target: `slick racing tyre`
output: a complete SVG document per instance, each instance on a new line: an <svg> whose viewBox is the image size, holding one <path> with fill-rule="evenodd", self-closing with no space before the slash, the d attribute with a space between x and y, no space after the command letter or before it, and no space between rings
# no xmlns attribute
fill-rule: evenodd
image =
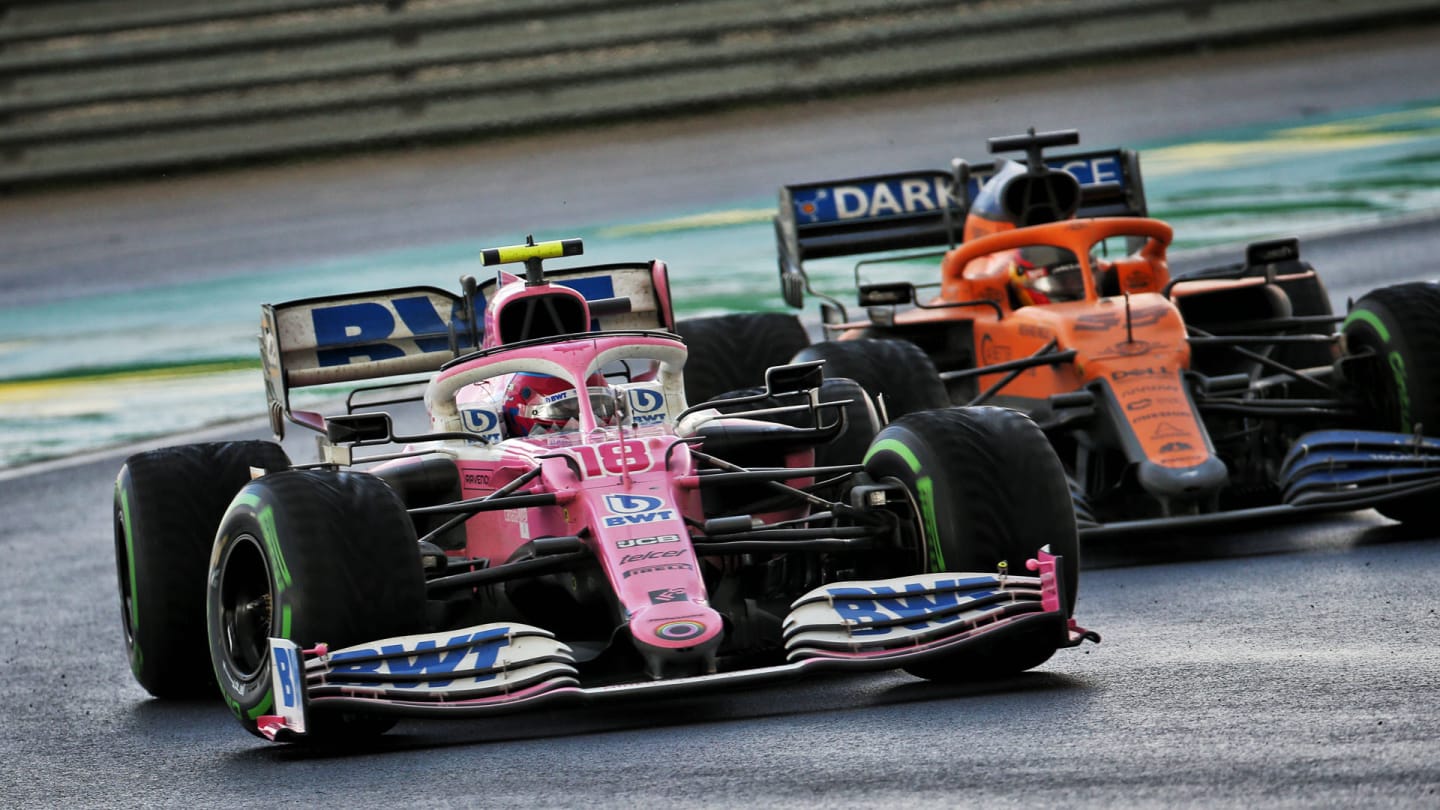
<svg viewBox="0 0 1440 810"><path fill-rule="evenodd" d="M905 484L919 512L917 529L925 550L925 571L994 572L1002 561L1013 575L1030 575L1024 564L1046 545L1062 562L1064 610L1067 617L1072 613L1078 582L1079 553L1076 523L1066 477L1058 457L1038 425L1019 412L994 406L928 411L906 415L887 426L877 436L865 459L866 472L875 480L895 479ZM1031 633L1008 636L906 669L913 674L931 680L957 681L998 677L1030 669L1046 661L1058 646L1052 633Z"/></svg>
<svg viewBox="0 0 1440 810"><path fill-rule="evenodd" d="M213 672L208 662L205 623L205 576L217 528L233 496L251 480L251 467L275 471L288 469L290 462L278 444L261 441L240 441L170 447L130 456L120 470L114 490L114 546L125 642L132 671L139 684L155 697L164 699L215 696Z"/></svg>
<svg viewBox="0 0 1440 810"><path fill-rule="evenodd" d="M1299 278L1283 279L1276 282L1290 299L1293 317L1322 316L1332 316L1333 310L1329 296L1321 279L1316 275L1308 275ZM1293 368L1301 369L1319 367L1328 367L1334 360L1333 344L1283 344L1276 347L1273 356L1276 360ZM1303 328L1299 334L1331 335L1333 324Z"/></svg>
<svg viewBox="0 0 1440 810"><path fill-rule="evenodd" d="M687 344L688 356L684 369L686 400L692 404L715 398L720 393L762 384L767 368L788 363L790 357L810 343L806 331L795 316L783 313L736 313L722 316L688 319L677 322L677 331Z"/></svg>
<svg viewBox="0 0 1440 810"><path fill-rule="evenodd" d="M413 525L399 497L380 479L366 473L307 470L267 475L249 484L237 495L216 536L208 588L206 613L210 652L218 684L228 706L246 729L256 735L258 718L275 710L267 637L292 639L303 650L324 642L331 650L384 638L425 631L425 583ZM359 737L381 733L394 724L387 718L311 711L308 733L313 738Z"/></svg>
<svg viewBox="0 0 1440 810"><path fill-rule="evenodd" d="M910 341L863 338L854 340L816 343L803 349L795 355L792 362L826 361L822 371L826 377L840 377L853 379L882 403L890 421L909 413L950 406L950 401L933 363L923 350Z"/></svg>
<svg viewBox="0 0 1440 810"><path fill-rule="evenodd" d="M1358 299L1341 326L1347 355L1346 372L1373 429L1440 436L1440 284L1422 282L1391 286L1375 290ZM1382 504L1376 507L1383 515L1405 522L1434 516L1434 506L1417 497ZM1373 361L1354 362L1367 353L1373 356Z"/></svg>

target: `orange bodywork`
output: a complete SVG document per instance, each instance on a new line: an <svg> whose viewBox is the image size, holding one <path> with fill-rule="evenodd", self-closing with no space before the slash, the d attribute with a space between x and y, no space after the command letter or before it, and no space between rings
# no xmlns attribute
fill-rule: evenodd
<svg viewBox="0 0 1440 810"><path fill-rule="evenodd" d="M940 321L971 321L977 367L1030 358L1054 342L1054 351L1075 350L1073 361L1024 369L1007 382L1008 371L981 375L977 381L981 391L1003 384L994 394L996 402L1029 410L1051 396L1090 388L1100 395L1110 391L1145 460L1170 470L1194 467L1212 458L1213 450L1189 397L1182 374L1190 368L1190 350L1181 313L1164 292L1170 278L1165 252L1174 236L1169 224L1149 218L1117 217L1069 220L1024 228L996 229L962 244L944 255L941 294L923 307L894 313L895 328ZM1010 293L1011 272L1018 250L1038 244L1068 250L1080 264L1085 287L1081 300L1020 307ZM1113 260L1092 256L1092 245L1119 236L1145 240L1141 248ZM1119 295L1101 296L1097 278L1111 273ZM995 306L935 307L944 303L990 301ZM858 328L841 337L859 337Z"/></svg>

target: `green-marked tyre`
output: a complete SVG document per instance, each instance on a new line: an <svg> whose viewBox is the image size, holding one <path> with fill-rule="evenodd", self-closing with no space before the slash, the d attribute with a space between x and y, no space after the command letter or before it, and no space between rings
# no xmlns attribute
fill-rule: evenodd
<svg viewBox="0 0 1440 810"><path fill-rule="evenodd" d="M946 408L951 404L945 388L932 361L919 346L909 341L864 338L853 340L816 343L801 350L793 358L793 362L825 361L822 371L826 377L846 378L854 380L873 396L883 401L886 413L892 421L903 415L929 409Z"/></svg>
<svg viewBox="0 0 1440 810"><path fill-rule="evenodd" d="M1418 430L1428 436L1440 436L1440 284L1423 282L1397 285L1375 290L1358 299L1341 326L1347 355L1343 367L1371 428L1408 433ZM1385 503L1376 508L1387 516L1404 522L1434 515L1433 506L1416 498ZM1373 360L1359 359L1368 353Z"/></svg>
<svg viewBox="0 0 1440 810"><path fill-rule="evenodd" d="M797 317L784 313L735 313L721 316L686 319L677 323L677 331L687 344L688 355L684 370L686 398L690 404L703 402L726 392L762 384L767 368L787 363L793 354L809 343L809 337Z"/></svg>
<svg viewBox="0 0 1440 810"><path fill-rule="evenodd" d="M217 528L233 496L251 480L251 467L281 471L291 466L283 450L273 442L241 441L168 447L128 457L117 478L114 493L114 543L125 645L133 674L141 686L156 698L173 699L215 696L213 671L209 663L205 625L205 576Z"/></svg>
<svg viewBox="0 0 1440 810"><path fill-rule="evenodd" d="M257 718L275 712L267 637L288 638L304 649L323 643L333 649L373 640L425 632L425 587L414 528L397 494L381 480L363 472L293 471L264 476L249 484L235 498L216 535L210 566L206 611L210 653L217 682L228 706L246 729L257 735ZM310 734L315 738L353 737L381 733L394 724L388 718L312 712Z"/></svg>
<svg viewBox="0 0 1440 810"><path fill-rule="evenodd" d="M1002 561L1013 575L1032 575L1023 565L1045 546L1062 559L1066 617L1072 612L1078 584L1079 553L1076 523L1064 471L1059 458L1038 426L1022 413L1001 407L950 408L909 414L891 423L877 435L865 459L866 470L872 478L900 480L907 488L916 504L926 572L957 571L994 572ZM946 658L907 668L910 673L932 680L955 681L1000 677L1030 669L1046 661L1057 647L1053 633L1036 632L968 649Z"/></svg>

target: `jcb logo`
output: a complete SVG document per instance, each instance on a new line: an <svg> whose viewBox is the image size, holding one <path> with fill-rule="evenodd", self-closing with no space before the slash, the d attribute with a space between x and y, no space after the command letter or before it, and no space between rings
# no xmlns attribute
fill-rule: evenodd
<svg viewBox="0 0 1440 810"><path fill-rule="evenodd" d="M673 534L650 537L633 538L617 541L616 546L619 549L623 549L641 546L670 543L676 543L680 542L680 536Z"/></svg>

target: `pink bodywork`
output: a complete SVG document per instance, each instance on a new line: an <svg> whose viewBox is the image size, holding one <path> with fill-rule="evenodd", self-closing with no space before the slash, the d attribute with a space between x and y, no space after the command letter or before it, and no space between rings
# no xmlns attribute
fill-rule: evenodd
<svg viewBox="0 0 1440 810"><path fill-rule="evenodd" d="M673 653L704 651L719 642L723 619L711 608L685 518L703 520L698 478L688 443L675 431L674 418L685 407L680 373L686 353L682 340L660 334L593 334L533 346L517 345L447 368L435 378L426 397L435 430L459 430L458 406L473 398L492 398L497 386L482 381L523 371L559 376L575 386L607 363L626 358L652 360L659 365L655 377L664 388L668 411L665 423L636 428L598 426L588 397L580 397L579 429L572 432L513 438L456 459L465 500L487 496L538 466L542 474L512 494L554 493L556 505L480 513L466 522L466 548L456 554L500 562L535 538L578 535L592 550L621 604L636 642ZM793 459L797 466L809 465L808 450Z"/></svg>

